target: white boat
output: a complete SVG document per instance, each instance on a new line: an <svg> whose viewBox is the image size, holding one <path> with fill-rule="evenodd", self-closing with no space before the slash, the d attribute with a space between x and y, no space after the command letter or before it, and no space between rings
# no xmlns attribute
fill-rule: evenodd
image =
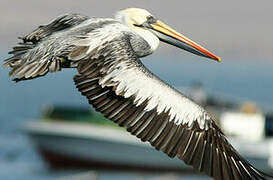
<svg viewBox="0 0 273 180"><path fill-rule="evenodd" d="M148 143L141 142L140 140L128 133L128 132L117 127L107 127L100 125L93 125L82 123L55 121L37 121L28 123L25 129L36 147L42 155L45 160L53 167L81 167L108 168L142 170L151 170L192 171L191 167L187 166L180 160L176 158L172 159L151 147Z"/></svg>
<svg viewBox="0 0 273 180"><path fill-rule="evenodd" d="M83 166L91 168L107 168L141 170L152 170L186 172L190 173L194 172L192 168L186 165L180 160L176 158L172 159L161 152L154 149L147 143L142 142L124 130L116 127L107 127L99 125L91 125L87 123L80 123L60 121L54 121L39 121L31 122L26 126L26 130L31 139L46 161L53 167L81 167ZM273 158L273 139L270 139L262 141L246 141L231 139L231 143L237 148L242 155L254 164L257 168L267 172L272 172L273 163L269 163Z"/></svg>

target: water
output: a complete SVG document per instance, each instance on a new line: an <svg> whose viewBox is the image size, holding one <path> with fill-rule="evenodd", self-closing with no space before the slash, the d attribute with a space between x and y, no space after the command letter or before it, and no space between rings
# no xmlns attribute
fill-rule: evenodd
<svg viewBox="0 0 273 180"><path fill-rule="evenodd" d="M74 86L72 78L76 71L74 70L66 70L55 74L51 74L45 78L40 78L36 80L17 83L11 82L8 73L7 69L0 69L0 90L1 94L0 99L0 119L1 123L0 130L0 179L13 180L13 179L38 180L42 180L59 179L68 175L82 172L61 171L55 172L49 171L46 165L42 161L21 129L27 121L39 119L41 107L47 104L62 104L89 107L85 98L81 96ZM252 100L261 104L271 110L273 106L273 97L271 94L273 91L273 85L272 81L273 77L273 63L266 61L255 62L239 61L229 61L221 63L210 62L209 60L196 58L197 59L179 61L178 58L170 58L175 60L167 60L171 57L156 61L154 56L151 60L145 61L145 64L157 75L169 83L175 86L190 86L193 82L198 81L202 82L208 92L215 94L224 94L234 96L241 100ZM179 175L167 174L162 175L122 172L114 172L98 171L97 174L100 180L121 179L158 179L159 175L163 179L182 179ZM185 179L198 179L198 177L182 177Z"/></svg>

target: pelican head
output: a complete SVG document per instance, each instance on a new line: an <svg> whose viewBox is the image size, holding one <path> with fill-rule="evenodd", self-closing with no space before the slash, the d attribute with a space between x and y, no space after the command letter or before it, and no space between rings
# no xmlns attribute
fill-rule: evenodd
<svg viewBox="0 0 273 180"><path fill-rule="evenodd" d="M206 57L217 61L221 61L221 58L215 55L201 46L196 43L183 35L183 34L179 33L153 16L151 13L144 9L136 8L127 8L129 9L122 10L117 13L116 18L118 20L130 28L144 38L151 47L152 53L158 46L160 41L162 41L180 48L200 56Z"/></svg>

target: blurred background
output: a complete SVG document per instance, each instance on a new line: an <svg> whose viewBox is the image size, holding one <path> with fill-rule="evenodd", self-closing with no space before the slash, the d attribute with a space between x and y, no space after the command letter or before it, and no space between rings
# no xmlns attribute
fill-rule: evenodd
<svg viewBox="0 0 273 180"><path fill-rule="evenodd" d="M182 0L166 1L146 1L142 0L102 1L83 0L79 1L65 0L52 0L44 1L30 0L26 1L14 0L0 0L0 59L9 58L8 52L18 41L17 37L25 35L41 24L45 24L64 13L79 13L93 17L113 17L116 11L130 7L137 7L146 9L164 22L221 57L223 62L219 63L193 55L162 43L157 51L153 55L143 58L143 62L151 71L170 84L189 96L209 110L243 155L261 169L272 174L273 162L273 145L270 137L273 133L273 120L272 116L273 108L273 48L273 2L269 1L236 0L222 1L186 1ZM95 138L100 134L84 133L86 127L96 123L97 132L103 132L102 127L112 128L111 123L99 123L102 118L99 114L94 113L86 100L76 89L72 79L76 72L75 70L66 70L31 81L15 83L8 77L8 69L0 67L0 179L42 179L46 180L55 179L82 179L90 176L95 179L208 179L197 175L177 160L168 160L148 147L124 134L126 141L109 144L109 139L105 138L101 141ZM139 160L143 156L139 152L156 154L149 167L151 171L143 172L139 165L144 165L145 161L130 159L131 166L123 159L126 155L113 154L116 163L103 162L103 157L96 159L96 163L92 162L92 156L100 156L95 152L117 148L122 146L125 152L131 152ZM113 127L115 131L109 130L104 132L111 137L110 132L119 136L119 128ZM166 166L152 168L160 161ZM88 156L91 160L83 163L82 160ZM73 132L77 128L83 128L81 132ZM78 144L84 148L73 150ZM71 150L69 155L60 156ZM92 117L94 121L90 122L88 117ZM259 147L255 152L250 150ZM124 142L128 142L127 150ZM92 140L82 142L87 138ZM237 129L233 127L235 121ZM86 153L86 157L80 155Z"/></svg>

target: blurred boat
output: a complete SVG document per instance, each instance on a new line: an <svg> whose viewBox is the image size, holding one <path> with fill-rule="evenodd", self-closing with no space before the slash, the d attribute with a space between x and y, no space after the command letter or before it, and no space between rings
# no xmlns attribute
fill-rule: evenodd
<svg viewBox="0 0 273 180"><path fill-rule="evenodd" d="M76 124L78 123L55 121L40 121L38 122L31 122L26 126L28 133L36 147L39 151L44 159L54 168L75 167L109 168L114 169L152 170L168 170L172 171L185 170L191 170L191 168L186 167L179 159L171 159L162 153L155 150L148 144L140 141L123 130L117 128L107 127L96 125Z"/></svg>
<svg viewBox="0 0 273 180"><path fill-rule="evenodd" d="M141 142L140 140L130 134L124 129L105 118L101 114L86 108L82 108L63 106L50 106L44 109L43 114L44 119L40 121L35 121L28 123L25 127L25 129L35 146L46 162L53 168L88 168L117 169L153 171L176 171L191 172L192 168L187 166L181 161L176 158L172 159L151 147L148 143Z"/></svg>
<svg viewBox="0 0 273 180"><path fill-rule="evenodd" d="M41 121L30 122L25 128L27 133L42 156L45 161L53 168L75 168L86 167L91 169L98 168L135 170L156 171L171 171L193 173L193 169L185 164L177 158L172 159L161 152L155 150L147 143L142 142L127 132L110 121L104 118L99 114L88 109L62 106L60 107L55 107L47 108L43 115L45 119ZM269 172L273 170L273 139L270 138L257 141L252 141L235 138L231 138L231 143L239 150L242 155L254 164L259 169Z"/></svg>

